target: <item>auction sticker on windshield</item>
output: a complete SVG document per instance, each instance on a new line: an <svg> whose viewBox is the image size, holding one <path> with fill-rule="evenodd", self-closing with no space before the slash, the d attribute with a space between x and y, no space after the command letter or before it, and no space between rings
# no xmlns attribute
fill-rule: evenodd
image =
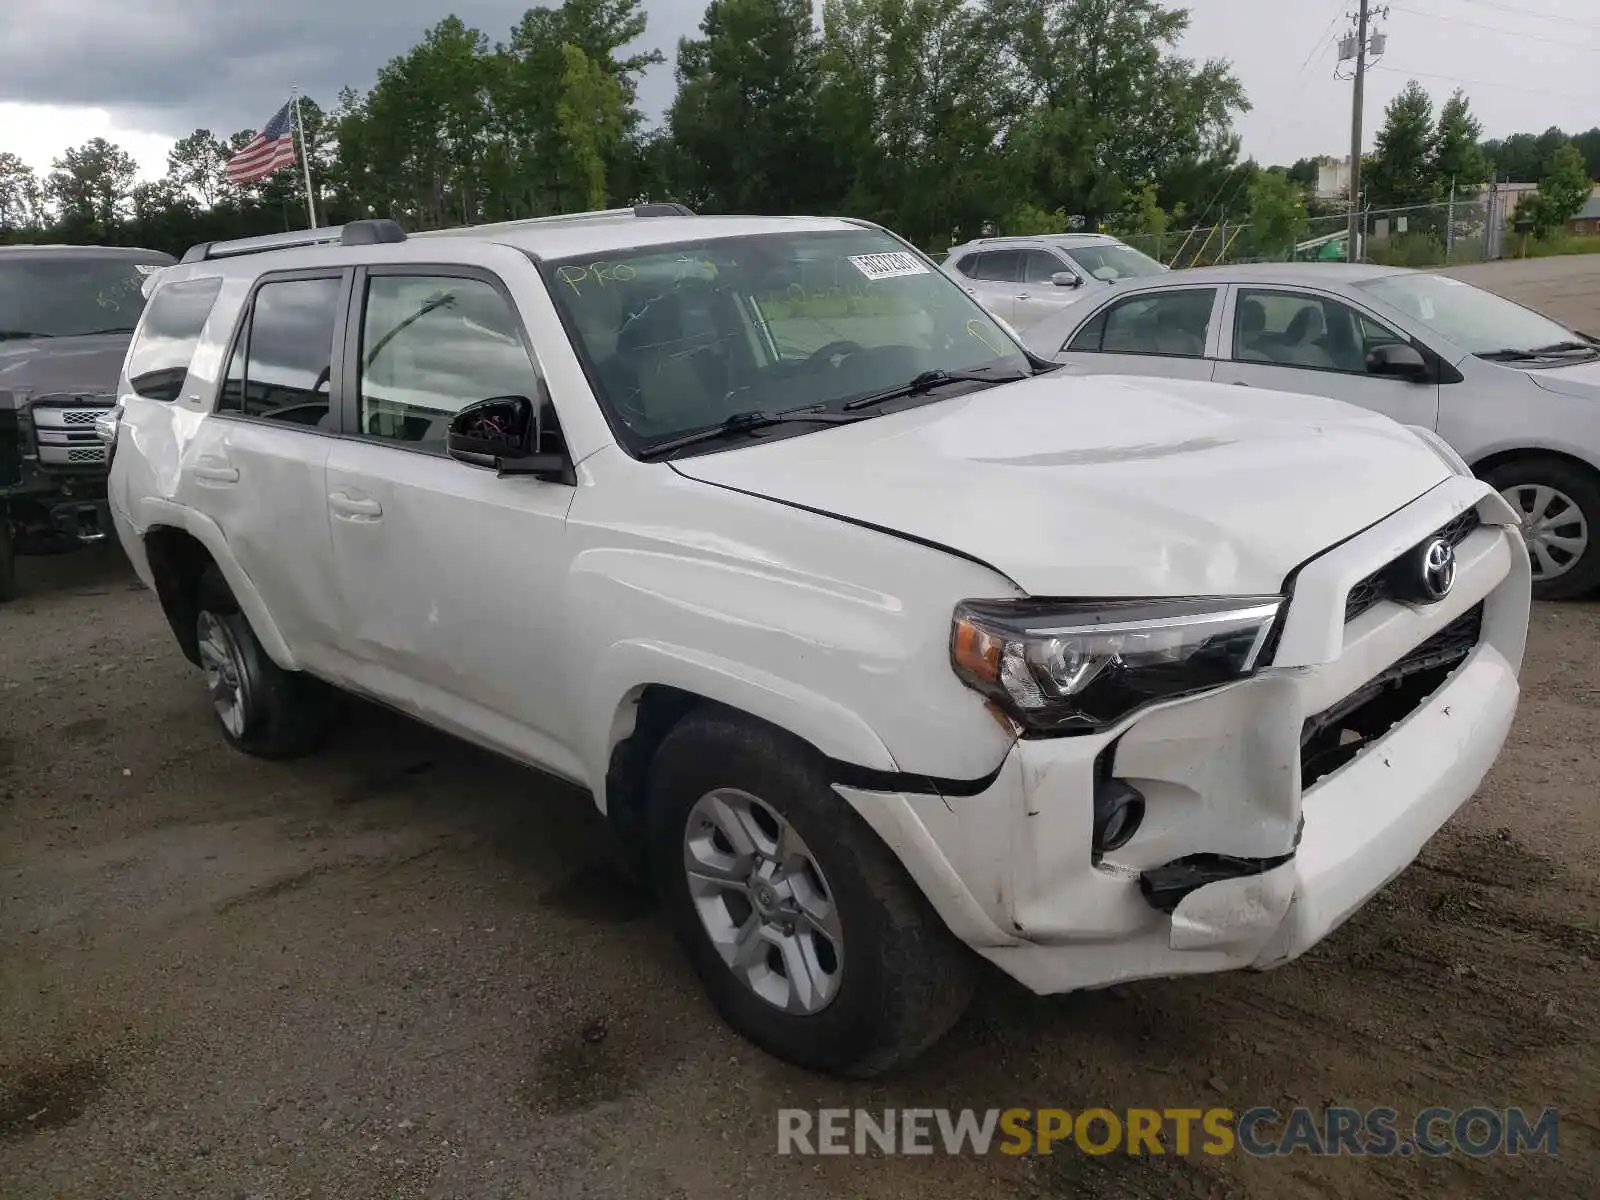
<svg viewBox="0 0 1600 1200"><path fill-rule="evenodd" d="M912 255L904 252L887 252L849 256L849 260L863 276L870 280L876 280L917 275L929 273L927 268Z"/></svg>

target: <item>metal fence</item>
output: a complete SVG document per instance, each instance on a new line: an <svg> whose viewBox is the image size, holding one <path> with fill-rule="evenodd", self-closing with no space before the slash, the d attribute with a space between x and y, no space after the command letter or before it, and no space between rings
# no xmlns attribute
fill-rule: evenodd
<svg viewBox="0 0 1600 1200"><path fill-rule="evenodd" d="M1485 191L1430 205L1364 211L1359 222L1360 260L1407 267L1427 267L1471 263L1499 257L1503 248L1507 208L1505 197ZM1122 240L1172 267L1189 267L1230 263L1288 261L1347 260L1348 215L1342 214L1314 217L1291 237L1265 231L1249 223L1219 222L1213 225L1170 230L1161 235L1131 235Z"/></svg>

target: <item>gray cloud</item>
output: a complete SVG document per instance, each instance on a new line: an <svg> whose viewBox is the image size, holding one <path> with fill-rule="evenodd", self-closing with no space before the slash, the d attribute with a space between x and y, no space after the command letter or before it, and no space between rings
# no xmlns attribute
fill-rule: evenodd
<svg viewBox="0 0 1600 1200"><path fill-rule="evenodd" d="M140 6L120 0L20 0L7 15L0 47L0 101L107 108L122 126L178 137L201 125L222 134L263 124L294 85L328 106L343 86L369 88L380 66L420 41L424 31L451 11L495 41L504 40L529 5L525 0L256 0L147 0ZM704 10L701 0L650 0L650 25L640 46L663 50L670 62L652 71L641 86L641 106L653 116L670 101L673 85L671 61L678 37L694 31Z"/></svg>

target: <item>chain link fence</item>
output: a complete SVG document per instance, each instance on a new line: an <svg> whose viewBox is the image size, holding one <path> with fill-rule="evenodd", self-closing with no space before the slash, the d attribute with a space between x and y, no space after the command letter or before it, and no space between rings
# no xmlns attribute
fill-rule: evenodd
<svg viewBox="0 0 1600 1200"><path fill-rule="evenodd" d="M1466 264L1494 258L1501 255L1505 239L1505 198L1486 191L1436 204L1364 211L1359 222L1361 260L1412 268ZM1288 236L1247 223L1219 222L1213 225L1171 230L1159 235L1131 235L1122 240L1173 268L1231 263L1347 260L1348 216L1343 213L1310 218L1305 227Z"/></svg>

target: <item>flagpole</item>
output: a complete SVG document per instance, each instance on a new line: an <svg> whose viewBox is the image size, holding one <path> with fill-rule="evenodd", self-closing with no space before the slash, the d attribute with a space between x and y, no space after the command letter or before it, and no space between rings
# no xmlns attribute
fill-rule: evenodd
<svg viewBox="0 0 1600 1200"><path fill-rule="evenodd" d="M304 179L309 222L309 228L316 229L318 225L314 202L309 161L309 147L306 139L300 110L298 90L295 86L292 90L292 98L296 126L299 135L300 155L304 172Z"/></svg>

